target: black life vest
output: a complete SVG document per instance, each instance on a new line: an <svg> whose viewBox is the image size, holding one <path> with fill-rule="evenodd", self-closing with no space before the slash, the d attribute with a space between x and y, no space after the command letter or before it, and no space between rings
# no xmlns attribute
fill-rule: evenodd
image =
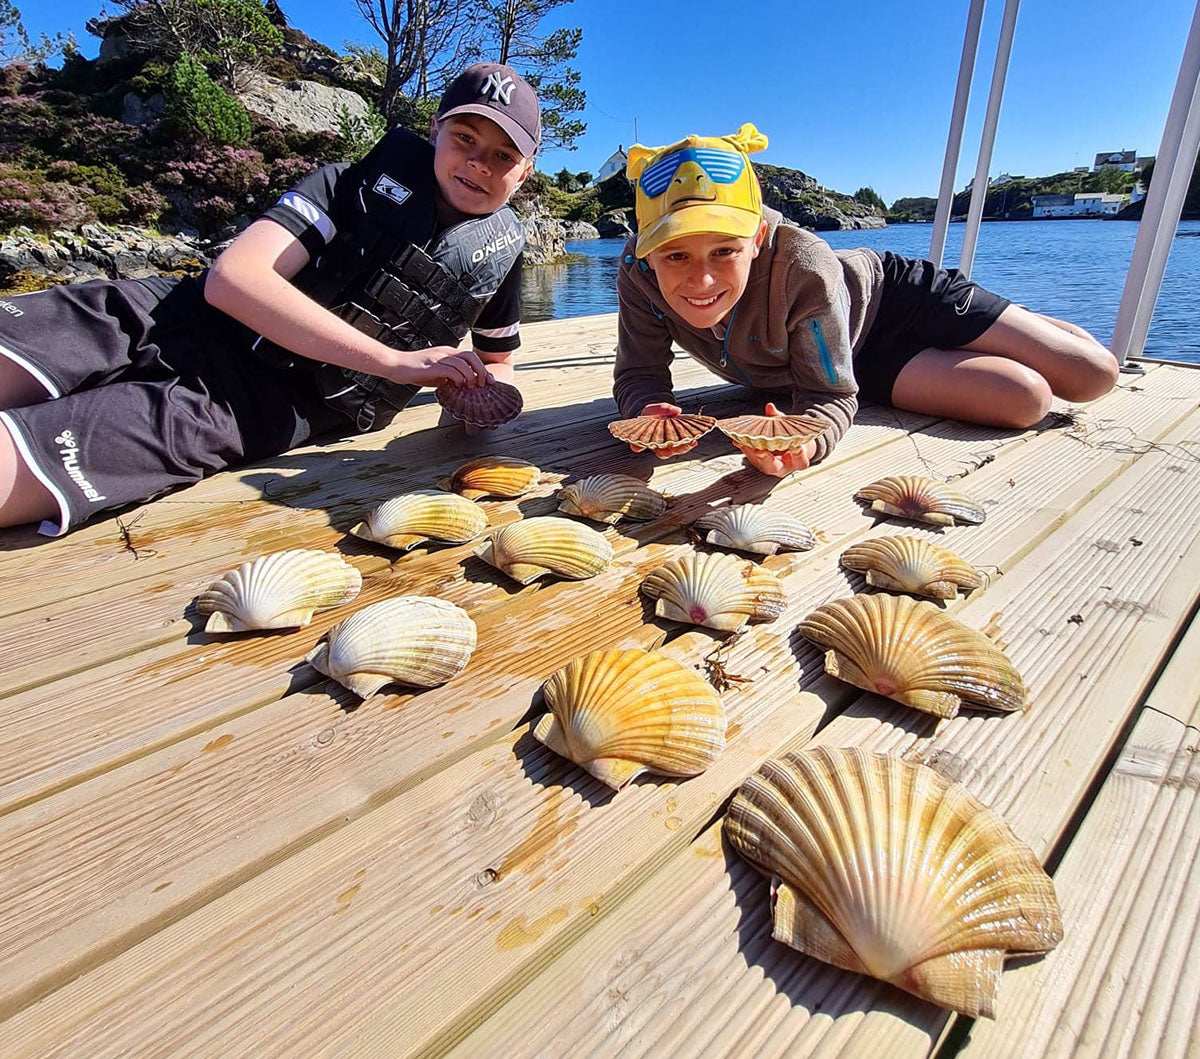
<svg viewBox="0 0 1200 1059"><path fill-rule="evenodd" d="M333 240L292 279L298 288L367 335L396 350L416 350L436 346L458 346L525 246L525 232L515 213L506 205L490 215L470 218L436 234L434 146L407 131L396 128L365 159L353 194L359 207L349 218L344 216ZM362 432L382 426L417 393L419 386L397 384L382 378L328 364L317 365L316 382L326 402L350 417ZM257 354L278 365L297 366L302 359L258 336L251 345Z"/></svg>

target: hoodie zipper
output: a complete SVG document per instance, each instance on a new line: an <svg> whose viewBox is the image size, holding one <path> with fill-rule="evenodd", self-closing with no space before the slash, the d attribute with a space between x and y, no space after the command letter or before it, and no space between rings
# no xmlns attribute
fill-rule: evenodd
<svg viewBox="0 0 1200 1059"><path fill-rule="evenodd" d="M745 382L747 386L753 386L748 377L740 365L730 357L728 346L738 307L736 303L730 313L728 324L722 342L722 349L719 367L724 368L732 363L737 372Z"/></svg>

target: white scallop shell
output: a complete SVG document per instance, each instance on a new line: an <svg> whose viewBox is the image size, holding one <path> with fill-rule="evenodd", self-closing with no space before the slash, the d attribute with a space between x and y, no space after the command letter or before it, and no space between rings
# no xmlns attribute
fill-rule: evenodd
<svg viewBox="0 0 1200 1059"><path fill-rule="evenodd" d="M796 517L760 504L740 504L713 510L700 517L695 524L697 529L708 530L706 542L715 546L771 556L781 550L807 550L813 548L817 540L811 529Z"/></svg>
<svg viewBox="0 0 1200 1059"><path fill-rule="evenodd" d="M573 581L594 577L611 562L613 551L611 543L600 533L578 522L551 516L541 516L522 520L503 527L475 548L475 554L522 584L528 584L550 573Z"/></svg>
<svg viewBox="0 0 1200 1059"><path fill-rule="evenodd" d="M608 524L614 524L622 518L641 521L657 518L666 511L666 498L639 479L623 474L598 474L564 486L560 491L558 510Z"/></svg>
<svg viewBox="0 0 1200 1059"><path fill-rule="evenodd" d="M363 581L358 570L336 553L295 549L271 554L245 563L228 572L197 597L197 612L210 615L205 628L206 632L236 632L303 627L311 622L314 611L338 606L355 599Z"/></svg>
<svg viewBox="0 0 1200 1059"><path fill-rule="evenodd" d="M356 524L349 532L355 536L401 550L407 550L427 540L451 543L464 543L479 535L488 527L488 516L477 504L456 493L433 490L423 490L401 495L384 502L374 509L363 522Z"/></svg>
<svg viewBox="0 0 1200 1059"><path fill-rule="evenodd" d="M475 624L464 610L447 601L423 596L399 596L365 607L330 630L327 642L321 642L305 659L316 670L338 682L360 697L367 698L389 683L426 688L447 682L467 665L478 639Z"/></svg>
<svg viewBox="0 0 1200 1059"><path fill-rule="evenodd" d="M724 553L703 554L692 552L669 561L650 572L642 582L641 591L657 600L655 612L660 617L708 627L721 631L737 631L749 621L770 621L781 616L786 606L786 592L778 575L749 561Z"/></svg>

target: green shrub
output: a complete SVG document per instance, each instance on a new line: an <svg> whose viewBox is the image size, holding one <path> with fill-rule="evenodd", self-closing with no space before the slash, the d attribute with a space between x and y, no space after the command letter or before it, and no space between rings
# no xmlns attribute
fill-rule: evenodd
<svg viewBox="0 0 1200 1059"><path fill-rule="evenodd" d="M339 109L337 118L338 134L344 145L344 160L356 161L364 157L387 131L387 124L382 114L373 106L368 105L366 113L362 115L352 115L344 103Z"/></svg>
<svg viewBox="0 0 1200 1059"><path fill-rule="evenodd" d="M202 64L185 53L172 65L168 87L168 117L183 129L195 133L213 143L223 145L239 145L248 142L251 128L249 117L244 107L232 96L213 81Z"/></svg>

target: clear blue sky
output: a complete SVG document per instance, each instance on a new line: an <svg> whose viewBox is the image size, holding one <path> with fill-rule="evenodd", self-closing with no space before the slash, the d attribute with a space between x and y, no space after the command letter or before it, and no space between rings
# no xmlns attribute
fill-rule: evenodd
<svg viewBox="0 0 1200 1059"><path fill-rule="evenodd" d="M752 120L772 141L759 160L804 170L829 187L849 193L869 183L889 202L900 196L936 195L968 7L968 0L865 0L844 4L798 0L673 4L624 0L574 0L544 25L579 25L585 30L578 63L588 95L587 132L574 152L547 151L538 167L595 171L619 143L633 143L635 118L639 142L658 145L693 133L723 135ZM1132 149L1149 156L1157 150L1195 0L1023 0L991 171L1038 176L1090 163L1098 151ZM376 39L349 0L280 0L292 24L332 47ZM972 177L1004 0L988 0L957 187ZM99 11L100 0L16 0L30 31L73 30L85 55L94 56L99 42L85 33L84 22Z"/></svg>

